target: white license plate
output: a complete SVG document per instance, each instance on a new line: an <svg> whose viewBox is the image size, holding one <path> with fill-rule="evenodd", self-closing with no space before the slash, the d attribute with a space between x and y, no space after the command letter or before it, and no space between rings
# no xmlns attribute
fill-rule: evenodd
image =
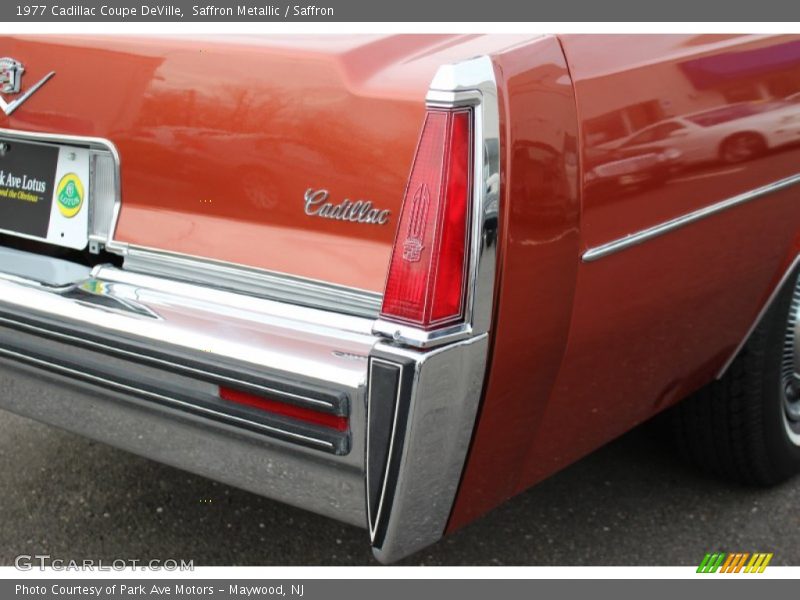
<svg viewBox="0 0 800 600"><path fill-rule="evenodd" d="M90 152L87 148L40 142L21 141L15 138L0 136L0 232L25 238L38 240L75 249L84 249L88 243L90 172Z"/></svg>

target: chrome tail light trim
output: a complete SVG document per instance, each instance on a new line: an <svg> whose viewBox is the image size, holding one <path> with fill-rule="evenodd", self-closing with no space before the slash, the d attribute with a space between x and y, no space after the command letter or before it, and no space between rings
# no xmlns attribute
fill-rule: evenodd
<svg viewBox="0 0 800 600"><path fill-rule="evenodd" d="M480 335L488 331L491 323L497 256L498 220L500 197L499 112L497 87L492 60L487 56L441 67L434 78L426 98L428 108L444 108L473 107L474 126L472 161L473 184L470 225L468 271L466 281L465 319L463 323L429 331L379 318L372 329L375 333L401 344L418 348L429 348Z"/></svg>

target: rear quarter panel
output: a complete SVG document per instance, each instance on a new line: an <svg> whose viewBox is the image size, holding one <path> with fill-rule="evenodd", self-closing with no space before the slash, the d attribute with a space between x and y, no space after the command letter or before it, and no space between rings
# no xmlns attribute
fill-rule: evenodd
<svg viewBox="0 0 800 600"><path fill-rule="evenodd" d="M450 526L451 530L555 472L711 381L735 352L783 274L800 249L800 187L788 187L593 262L581 262L582 252L798 173L800 104L782 106L792 117L781 124L787 142L763 155L735 164L713 162L681 165L632 185L592 186L586 166L597 162L598 146L664 119L737 104L778 101L800 91L800 45L796 36L668 36L565 36L560 38L566 60L561 77L573 85L547 90L540 73L559 60L533 51L518 64L509 56L497 57L506 119L506 231L493 354L484 403ZM580 176L580 220L575 196L545 185L526 187L533 176L514 156L522 143L543 135L528 111L563 127L561 145L552 137L548 143L559 152L557 176L566 183ZM563 138L579 136L581 173L571 174ZM557 207L559 225L547 217L547 206ZM557 94L558 102L543 102L547 92ZM669 148L670 139L660 141L659 152ZM545 172L540 163L529 167Z"/></svg>

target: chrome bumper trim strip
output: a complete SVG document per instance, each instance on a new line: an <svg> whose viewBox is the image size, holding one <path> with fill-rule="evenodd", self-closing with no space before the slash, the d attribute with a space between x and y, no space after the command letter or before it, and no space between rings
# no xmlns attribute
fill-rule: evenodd
<svg viewBox="0 0 800 600"><path fill-rule="evenodd" d="M582 256L583 262L592 262L626 249L632 247L716 214L800 183L800 173L769 184L702 208L643 230L595 247L586 250Z"/></svg>
<svg viewBox="0 0 800 600"><path fill-rule="evenodd" d="M291 442L340 455L355 454L343 461L351 466L363 464L364 409L368 353L377 340L369 334L370 320L315 310L127 272L108 266L67 270L63 260L21 251L0 252L0 344L5 356L46 368L84 380L91 374L107 387L178 405L182 409L206 414ZM348 419L348 432L222 400L218 394L221 386L252 393L276 401ZM123 375L136 369L158 373L148 382ZM53 344L60 345L62 353L49 356L38 356ZM160 378L180 378L181 385L163 388ZM88 358L86 368L71 357L82 353ZM183 387L205 386L203 393L188 393ZM27 337L29 352L15 346ZM103 363L116 363L123 376ZM21 278L18 266L21 260L27 267Z"/></svg>
<svg viewBox="0 0 800 600"><path fill-rule="evenodd" d="M0 356L0 409L53 426L174 467L363 528L366 524L360 451L353 437L353 448L348 455L342 456L282 440L204 416L194 414L117 389L88 383L69 375L46 370ZM47 442L48 436L42 433L41 442Z"/></svg>
<svg viewBox="0 0 800 600"><path fill-rule="evenodd" d="M201 361L176 348L167 350L150 345L146 348L138 347L132 343L86 331L62 321L60 325L17 315L9 311L0 301L0 324L18 330L36 334L46 338L67 342L75 346L104 352L110 355L119 356L141 364L152 365L214 384L232 387L258 394L264 394L281 401L323 412L344 416L348 415L348 398L345 393L295 386L290 383L243 372L244 366L226 368L217 361Z"/></svg>
<svg viewBox="0 0 800 600"><path fill-rule="evenodd" d="M143 399L153 401L194 414L210 418L224 423L233 424L258 433L266 434L272 437L337 454L346 454L348 447L346 435L337 436L336 440L324 439L324 434L316 437L310 434L303 434L286 427L281 427L261 420L244 418L231 413L212 409L201 404L198 398L182 398L177 394L162 393L149 388L140 381L124 381L119 378L111 378L89 370L85 365L75 365L62 359L62 364L57 364L51 357L37 356L33 353L10 348L0 342L0 356L18 362L105 388L130 394Z"/></svg>

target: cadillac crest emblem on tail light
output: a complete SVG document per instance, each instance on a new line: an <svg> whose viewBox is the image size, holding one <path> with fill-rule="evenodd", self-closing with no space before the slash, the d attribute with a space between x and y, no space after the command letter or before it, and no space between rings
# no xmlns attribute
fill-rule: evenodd
<svg viewBox="0 0 800 600"><path fill-rule="evenodd" d="M21 92L21 82L22 76L25 70L21 62L9 57L0 58L0 93L7 94L17 94ZM0 107L6 115L10 115L15 110L56 73L52 70L34 85L24 92L22 96L10 102L0 97Z"/></svg>
<svg viewBox="0 0 800 600"><path fill-rule="evenodd" d="M410 262L417 262L420 260L422 251L424 248L423 239L424 235L430 195L427 184L423 183L419 187L415 193L412 202L411 215L408 228L408 236L403 244L403 259Z"/></svg>
<svg viewBox="0 0 800 600"><path fill-rule="evenodd" d="M473 114L470 108L441 109L432 107L427 113L422 129L398 221L398 226L383 299L381 318L397 323L412 325L427 330L446 327L464 320L470 236L470 204L472 196L472 174Z"/></svg>

